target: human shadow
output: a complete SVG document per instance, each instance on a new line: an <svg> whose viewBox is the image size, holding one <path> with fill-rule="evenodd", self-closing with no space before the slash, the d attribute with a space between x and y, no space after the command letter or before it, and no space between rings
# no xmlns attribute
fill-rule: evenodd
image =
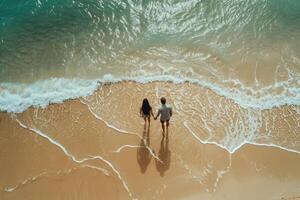
<svg viewBox="0 0 300 200"><path fill-rule="evenodd" d="M158 158L161 160L156 160L156 168L158 172L159 172L161 177L163 177L165 173L170 167L171 155L171 151L169 149L169 144L168 131L165 138L163 135L160 145L160 148L158 154Z"/></svg>
<svg viewBox="0 0 300 200"><path fill-rule="evenodd" d="M147 168L150 163L152 156L149 151L150 141L149 132L150 134L150 127L148 126L147 130L145 125L144 127L142 140L141 138L140 143L140 145L137 150L137 161L140 167L141 173L145 173Z"/></svg>

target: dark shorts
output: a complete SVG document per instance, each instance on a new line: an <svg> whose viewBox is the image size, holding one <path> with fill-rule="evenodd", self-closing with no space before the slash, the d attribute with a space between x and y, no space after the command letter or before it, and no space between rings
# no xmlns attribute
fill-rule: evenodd
<svg viewBox="0 0 300 200"><path fill-rule="evenodd" d="M161 123L169 122L169 119L165 121L160 120Z"/></svg>
<svg viewBox="0 0 300 200"><path fill-rule="evenodd" d="M149 118L150 117L150 113L149 115L145 114L143 114L143 118Z"/></svg>

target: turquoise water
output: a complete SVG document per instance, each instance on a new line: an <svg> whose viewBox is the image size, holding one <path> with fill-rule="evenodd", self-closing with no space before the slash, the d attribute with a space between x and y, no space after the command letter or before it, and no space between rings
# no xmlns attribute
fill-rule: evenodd
<svg viewBox="0 0 300 200"><path fill-rule="evenodd" d="M237 68L239 64L242 64L241 57L250 65L258 60L258 65L271 65L290 63L299 66L300 26L300 2L296 0L265 0L197 1L110 1L46 0L28 1L2 0L0 4L0 39L1 43L0 56L0 76L1 82L12 81L23 81L43 79L50 77L98 76L108 73L126 73L130 70L140 68L146 61L153 62L152 57L166 59L162 64L177 65L173 63L174 57L185 60L182 67L205 71L207 67L219 68ZM279 59L275 62L262 54L274 53L277 60L277 54L284 59L283 63ZM221 63L210 61L207 57L216 57ZM144 68L151 72L155 71L155 66Z"/></svg>
<svg viewBox="0 0 300 200"><path fill-rule="evenodd" d="M57 89L46 85L55 82L74 84L71 88L76 88L79 81L71 81L71 79L85 80L78 87L85 86L87 81L106 81L127 79L138 80L162 80L191 81L214 90L220 94L240 102L241 97L248 97L242 101L253 101L253 105L263 103L273 105L278 101L278 105L289 104L298 104L300 95L300 0L233 0L197 1L193 0L183 1L174 0L162 1L154 0L134 1L108 0L104 1L82 0L19 0L1 0L0 5L0 96L2 100L2 109L6 109L5 102L10 102L11 95L17 95L27 90L44 93L48 90L59 90L64 86L58 84ZM51 81L55 77L58 81Z"/></svg>
<svg viewBox="0 0 300 200"><path fill-rule="evenodd" d="M80 98L80 102L86 105L95 117L104 121L109 128L131 132L137 130L134 123L127 124L126 119L140 120L132 117L139 98L149 95L158 99L162 95L168 96L180 122L200 143L215 144L233 153L243 145L249 143L257 145L274 146L294 152L299 152L299 138L300 96L300 1L278 0L174 1L94 1L90 0L80 1L58 0L16 1L0 0L0 112L21 113L31 106L45 107L52 103L60 103L67 99ZM145 83L156 81L171 82L175 84L154 84L150 87L143 84L120 84L116 88L111 84L107 93L95 92L104 83L120 82L126 80ZM124 110L122 95L131 97L127 101L129 108ZM182 86L183 81L194 85ZM123 114L113 113L112 106L115 110Z"/></svg>

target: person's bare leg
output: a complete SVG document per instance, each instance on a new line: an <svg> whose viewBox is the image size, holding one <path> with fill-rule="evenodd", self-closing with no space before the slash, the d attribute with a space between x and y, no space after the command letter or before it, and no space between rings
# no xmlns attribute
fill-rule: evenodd
<svg viewBox="0 0 300 200"><path fill-rule="evenodd" d="M146 130L146 118L144 116L144 130Z"/></svg>
<svg viewBox="0 0 300 200"><path fill-rule="evenodd" d="M168 133L169 123L169 121L167 121L166 124L167 133Z"/></svg>
<svg viewBox="0 0 300 200"><path fill-rule="evenodd" d="M163 132L162 133L164 138L165 129L164 122L161 123Z"/></svg>
<svg viewBox="0 0 300 200"><path fill-rule="evenodd" d="M148 124L150 127L150 115L148 118Z"/></svg>
<svg viewBox="0 0 300 200"><path fill-rule="evenodd" d="M150 126L148 126L147 129L146 133L147 131L147 138L149 138L150 132Z"/></svg>

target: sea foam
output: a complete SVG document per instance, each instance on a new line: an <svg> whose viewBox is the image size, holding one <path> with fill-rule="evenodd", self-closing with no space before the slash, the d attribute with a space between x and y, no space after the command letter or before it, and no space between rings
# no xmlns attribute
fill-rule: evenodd
<svg viewBox="0 0 300 200"><path fill-rule="evenodd" d="M268 94L268 88L263 88L259 90L263 95L259 97L252 95L258 92L251 89L243 87L238 88L226 88L206 81L201 79L180 77L169 75L138 76L134 77L118 77L110 74L106 74L100 78L91 80L74 78L73 79L59 78L55 78L43 80L28 84L20 83L0 83L0 111L4 111L12 113L18 113L22 112L31 106L45 107L51 103L60 103L68 99L73 99L90 95L102 84L109 83L115 83L123 81L133 81L141 83L148 83L156 81L169 82L176 84L187 82L201 86L210 89L219 95L232 100L237 104L244 108L263 109L268 109L285 105L300 105L300 89L296 87L290 88L285 85L286 91L278 95ZM282 87L286 83L282 83L274 86L275 87Z"/></svg>
<svg viewBox="0 0 300 200"><path fill-rule="evenodd" d="M62 79L54 78L33 83L29 84L5 83L0 84L0 110L9 112L18 113L22 112L31 106L35 106L46 107L50 103L60 103L67 99L72 99L81 97L86 96L90 94L97 89L97 81L93 80L73 79Z"/></svg>

